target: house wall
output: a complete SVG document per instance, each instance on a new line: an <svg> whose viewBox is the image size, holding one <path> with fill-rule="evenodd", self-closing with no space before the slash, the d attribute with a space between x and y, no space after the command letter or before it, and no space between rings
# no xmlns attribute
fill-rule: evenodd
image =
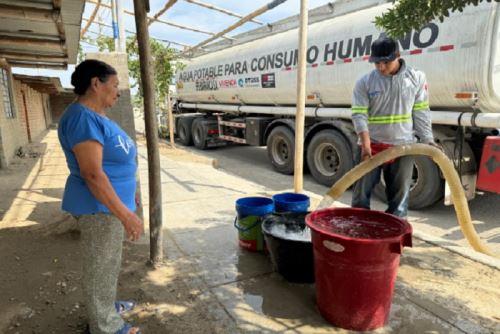
<svg viewBox="0 0 500 334"><path fill-rule="evenodd" d="M10 67L4 62L0 61L0 67L7 69L12 90L11 101L14 113L14 118L7 118L4 108L4 98L3 85L0 85L0 168L4 168L8 166L15 153L18 148L28 143L25 129L24 130L20 121L20 114L16 98L15 97L14 84Z"/></svg>
<svg viewBox="0 0 500 334"><path fill-rule="evenodd" d="M50 103L52 122L54 123L58 123L60 118L67 107L75 100L76 96L72 91L68 90L54 95L50 95Z"/></svg>
<svg viewBox="0 0 500 334"><path fill-rule="evenodd" d="M48 94L41 93L18 80L14 79L14 93L19 112L19 118L25 137L30 141L37 139L42 133L43 135L52 122L52 118L50 114L48 99Z"/></svg>
<svg viewBox="0 0 500 334"><path fill-rule="evenodd" d="M109 117L118 123L127 133L135 141L135 126L129 82L128 71L127 54L118 52L110 52L108 53L89 53L86 55L86 59L95 59L103 61L114 67L118 74L120 93L120 97L115 105L106 112L108 117Z"/></svg>

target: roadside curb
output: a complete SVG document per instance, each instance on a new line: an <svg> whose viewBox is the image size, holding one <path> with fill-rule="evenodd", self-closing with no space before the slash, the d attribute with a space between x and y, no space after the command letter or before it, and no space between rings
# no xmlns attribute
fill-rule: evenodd
<svg viewBox="0 0 500 334"><path fill-rule="evenodd" d="M465 247L457 245L449 245L450 241L445 239L429 235L419 231L413 231L413 236L423 241L444 249L456 254L487 266L491 267L495 269L500 270L500 259L487 255Z"/></svg>

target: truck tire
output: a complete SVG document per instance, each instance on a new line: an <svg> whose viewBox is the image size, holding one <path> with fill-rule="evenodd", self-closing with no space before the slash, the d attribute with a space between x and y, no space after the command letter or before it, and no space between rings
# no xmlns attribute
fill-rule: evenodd
<svg viewBox="0 0 500 334"><path fill-rule="evenodd" d="M205 150L207 147L207 141L208 127L204 124L205 120L202 118L195 118L192 124L191 130L193 143L196 148L201 150Z"/></svg>
<svg viewBox="0 0 500 334"><path fill-rule="evenodd" d="M178 139L179 143L185 146L189 146L193 145L191 126L193 121L193 118L187 117L182 117L178 119L177 131Z"/></svg>
<svg viewBox="0 0 500 334"><path fill-rule="evenodd" d="M295 143L294 134L288 127L282 126L276 126L270 133L267 139L267 150L268 156L275 170L284 174L292 174L294 170L294 163Z"/></svg>
<svg viewBox="0 0 500 334"><path fill-rule="evenodd" d="M444 197L444 181L441 175L439 168L430 158L416 155L413 176L413 181L410 190L409 209L416 210L431 206ZM383 177L374 190L374 195L381 200L386 201L385 187L385 183Z"/></svg>
<svg viewBox="0 0 500 334"><path fill-rule="evenodd" d="M307 149L307 164L312 175L317 182L327 186L331 186L337 181L354 166L353 155L348 140L341 134L337 131L330 129L320 131L314 135Z"/></svg>

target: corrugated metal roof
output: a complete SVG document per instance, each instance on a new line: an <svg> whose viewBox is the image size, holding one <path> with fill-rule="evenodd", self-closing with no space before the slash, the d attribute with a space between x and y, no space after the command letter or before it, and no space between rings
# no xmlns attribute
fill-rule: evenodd
<svg viewBox="0 0 500 334"><path fill-rule="evenodd" d="M10 65L18 67L61 68L66 68L68 64L76 63L78 49L80 29L85 0L0 0L0 58L5 58Z"/></svg>

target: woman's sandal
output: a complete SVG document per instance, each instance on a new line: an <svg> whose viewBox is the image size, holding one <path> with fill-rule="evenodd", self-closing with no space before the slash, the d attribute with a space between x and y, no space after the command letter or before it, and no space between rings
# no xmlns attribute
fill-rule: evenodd
<svg viewBox="0 0 500 334"><path fill-rule="evenodd" d="M136 303L132 301L119 301L119 300L114 302L115 307L116 311L120 314L123 314L130 311L134 309L136 305Z"/></svg>

